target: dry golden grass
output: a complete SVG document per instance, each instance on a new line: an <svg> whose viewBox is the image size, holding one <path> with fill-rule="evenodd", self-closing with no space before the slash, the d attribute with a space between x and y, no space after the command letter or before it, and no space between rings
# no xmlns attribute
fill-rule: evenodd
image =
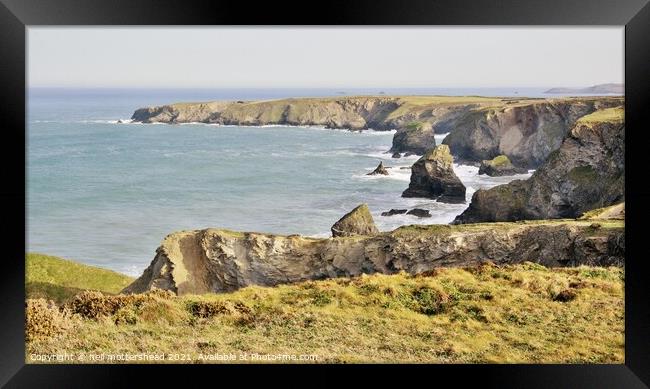
<svg viewBox="0 0 650 389"><path fill-rule="evenodd" d="M485 363L624 363L624 278L622 269L586 267L549 269L532 263L499 267L488 265L470 269L442 268L418 276L377 274L268 287L248 287L233 293L177 297L163 292L132 296L105 296L95 293L80 295L62 308L67 314L57 318L56 330L32 335L27 345L28 364L30 354L131 353L186 354L196 364L200 354L274 354L317 355L316 362ZM38 311L28 311L28 322L41 320Z"/></svg>

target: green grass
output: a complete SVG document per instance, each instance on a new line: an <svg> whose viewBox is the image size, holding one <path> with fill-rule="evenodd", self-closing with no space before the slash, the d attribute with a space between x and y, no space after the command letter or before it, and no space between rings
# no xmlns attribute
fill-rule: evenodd
<svg viewBox="0 0 650 389"><path fill-rule="evenodd" d="M97 293L84 294L60 309L32 299L28 303L28 333L27 354L55 354L182 353L197 363L200 354L284 354L317 356L316 362L351 363L365 362L492 363L624 363L624 278L622 268L549 268L531 263L496 267L488 264L470 268L440 268L415 277L402 273L391 275L376 274L267 287L250 286L232 293L182 296L158 293L130 296L103 296Z"/></svg>
<svg viewBox="0 0 650 389"><path fill-rule="evenodd" d="M578 123L586 123L609 122L613 122L622 121L624 118L624 107L620 106L616 107L598 110L588 115L581 117L578 121Z"/></svg>
<svg viewBox="0 0 650 389"><path fill-rule="evenodd" d="M95 290L110 294L116 294L133 281L134 278L112 271L85 265L57 257L34 253L28 253L25 258L26 262L26 293L28 298L37 298L41 297L51 299L59 303L67 301L76 294L84 290Z"/></svg>
<svg viewBox="0 0 650 389"><path fill-rule="evenodd" d="M503 155L500 155L491 160L491 164L494 166L498 166L507 165L511 164L509 159L507 156Z"/></svg>

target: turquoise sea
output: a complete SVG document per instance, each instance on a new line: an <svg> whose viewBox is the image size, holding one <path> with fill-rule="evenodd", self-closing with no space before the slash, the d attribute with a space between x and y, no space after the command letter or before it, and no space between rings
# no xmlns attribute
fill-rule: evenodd
<svg viewBox="0 0 650 389"><path fill-rule="evenodd" d="M56 255L138 276L152 259L161 240L169 233L180 230L219 227L237 230L329 237L329 228L337 219L360 203L368 203L379 229L389 230L403 224L424 223L449 223L468 204L443 204L425 199L404 199L399 196L408 185L410 171L399 168L412 165L417 156L395 160L386 151L390 148L393 132L366 131L361 133L327 129L278 126L256 127L219 126L196 124L173 125L157 124L117 124L118 119L128 119L136 108L180 101L198 101L224 99L253 99L304 96L343 95L341 90L198 90L29 89L28 95L27 162L27 251ZM528 176L492 178L477 175L477 167L455 165L456 173L468 188L467 200L477 188L492 186ZM386 90L385 94L450 94L513 95L514 89L475 90ZM428 208L434 217L425 219L405 215L382 217L380 213L390 208ZM392 168L388 177L366 177L381 160ZM539 96L543 88L518 89L517 94ZM347 90L346 94L377 94L378 90ZM446 135L439 134L438 143Z"/></svg>

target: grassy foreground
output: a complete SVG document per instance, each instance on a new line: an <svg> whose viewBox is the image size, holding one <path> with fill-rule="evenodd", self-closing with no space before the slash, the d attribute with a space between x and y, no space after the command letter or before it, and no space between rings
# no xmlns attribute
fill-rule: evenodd
<svg viewBox="0 0 650 389"><path fill-rule="evenodd" d="M445 268L416 276L375 274L270 287L248 287L232 293L180 297L160 291L128 296L107 296L97 292L85 292L61 306L40 298L27 301L27 363L43 362L42 355L67 354L73 356L65 363L99 363L124 362L108 359L92 361L91 356L147 353L162 355L165 362L195 363L238 362L292 362L284 356L298 356L294 362L341 363L377 362L474 363L624 363L624 274L622 269L587 267L549 269L532 263L497 267L489 264L471 268ZM131 360L127 363L142 363L147 361Z"/></svg>
<svg viewBox="0 0 650 389"><path fill-rule="evenodd" d="M51 299L58 303L66 302L75 295L85 290L95 290L110 294L116 294L132 282L134 278L112 271L82 264L56 257L29 252L26 256L26 294L28 298L37 298L41 297Z"/></svg>

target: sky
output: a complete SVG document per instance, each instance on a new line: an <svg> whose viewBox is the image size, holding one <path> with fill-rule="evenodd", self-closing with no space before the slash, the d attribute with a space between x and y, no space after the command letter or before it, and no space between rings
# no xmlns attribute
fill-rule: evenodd
<svg viewBox="0 0 650 389"><path fill-rule="evenodd" d="M28 83L30 87L241 88L432 87L576 87L624 81L624 30L622 26L609 27L511 27L507 28L447 27L346 27L315 28L311 27L228 27L188 28L28 27Z"/></svg>

